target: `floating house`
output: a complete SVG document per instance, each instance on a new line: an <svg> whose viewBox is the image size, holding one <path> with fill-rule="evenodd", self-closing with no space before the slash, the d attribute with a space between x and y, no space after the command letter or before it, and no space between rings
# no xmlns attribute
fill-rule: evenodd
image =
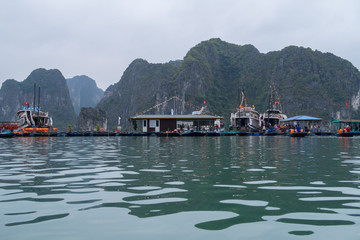
<svg viewBox="0 0 360 240"><path fill-rule="evenodd" d="M218 127L220 127L220 123L223 118L219 116L203 115L138 115L133 117L129 118L133 125L135 131L150 132L163 132L177 130L192 130L196 131L205 130L214 130Z"/></svg>
<svg viewBox="0 0 360 240"><path fill-rule="evenodd" d="M359 135L360 133L360 120L335 120L331 122L331 131L336 134L339 128L343 129L349 126L352 132L353 132L357 135Z"/></svg>
<svg viewBox="0 0 360 240"><path fill-rule="evenodd" d="M313 126L318 125L322 122L322 118L312 117L313 116L299 115L301 116L296 116L281 120L279 121L282 123L294 125L294 126L299 125L306 130L310 129L312 125Z"/></svg>

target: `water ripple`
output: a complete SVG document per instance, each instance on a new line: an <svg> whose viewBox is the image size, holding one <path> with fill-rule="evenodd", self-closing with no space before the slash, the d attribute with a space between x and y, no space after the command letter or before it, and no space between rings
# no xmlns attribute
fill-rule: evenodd
<svg viewBox="0 0 360 240"><path fill-rule="evenodd" d="M236 239L240 237L246 239L288 239L308 236L314 239L357 239L360 233L359 227L360 221L359 138L343 139L332 137L310 137L303 139L294 139L283 136L273 137L243 137L169 138L145 137L14 138L7 141L0 139L0 153L0 230L5 239L119 239L142 239L146 236L155 239L217 239L221 238Z"/></svg>

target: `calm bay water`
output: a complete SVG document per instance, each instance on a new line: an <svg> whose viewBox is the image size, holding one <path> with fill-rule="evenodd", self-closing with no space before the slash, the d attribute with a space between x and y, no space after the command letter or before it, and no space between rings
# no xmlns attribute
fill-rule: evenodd
<svg viewBox="0 0 360 240"><path fill-rule="evenodd" d="M0 239L188 239L360 239L360 138L308 137L301 139L282 136L272 137L263 136L233 137L183 137L179 138L143 137L130 137L24 138L0 139Z"/></svg>

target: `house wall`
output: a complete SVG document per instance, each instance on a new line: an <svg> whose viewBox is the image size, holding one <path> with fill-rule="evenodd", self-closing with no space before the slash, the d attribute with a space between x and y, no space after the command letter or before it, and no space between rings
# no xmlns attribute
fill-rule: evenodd
<svg viewBox="0 0 360 240"><path fill-rule="evenodd" d="M176 120L174 119L161 119L160 122L160 131L164 132L168 131L172 131L176 129Z"/></svg>

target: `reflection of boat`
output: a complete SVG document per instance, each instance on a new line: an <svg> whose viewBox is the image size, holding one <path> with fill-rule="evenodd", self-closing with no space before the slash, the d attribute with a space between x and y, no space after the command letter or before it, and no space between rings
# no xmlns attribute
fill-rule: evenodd
<svg viewBox="0 0 360 240"><path fill-rule="evenodd" d="M235 113L231 113L230 122L233 130L251 132L257 132L259 129L259 113L256 111L254 106L250 107L247 104L246 95L245 97L244 91L241 91L241 101Z"/></svg>

